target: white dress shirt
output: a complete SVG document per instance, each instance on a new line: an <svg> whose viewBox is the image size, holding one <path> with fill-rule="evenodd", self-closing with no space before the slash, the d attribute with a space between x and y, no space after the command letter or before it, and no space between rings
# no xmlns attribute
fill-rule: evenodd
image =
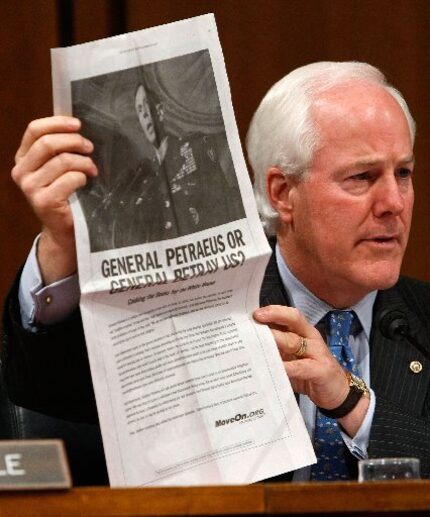
<svg viewBox="0 0 430 517"><path fill-rule="evenodd" d="M276 259L281 278L285 289L292 303L306 318L309 323L315 326L333 308L315 296L291 273L282 256L278 245L276 251ZM373 307L377 291L372 291L357 304L347 309L355 311L360 322L362 329L356 336L350 336L350 344L360 375L370 388L369 338L372 322ZM345 433L341 431L341 435L350 452L358 459L366 459L371 425L372 423L376 400L374 392L370 389L370 403L364 420L356 435L352 438ZM311 439L314 433L316 413L316 407L306 395L300 395L299 400L300 409ZM297 471L294 476L294 481L305 481L310 479L310 467L306 467Z"/></svg>

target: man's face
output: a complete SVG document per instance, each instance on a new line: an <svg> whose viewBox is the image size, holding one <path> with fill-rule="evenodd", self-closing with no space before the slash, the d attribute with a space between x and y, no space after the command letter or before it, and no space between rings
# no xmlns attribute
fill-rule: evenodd
<svg viewBox="0 0 430 517"><path fill-rule="evenodd" d="M153 145L156 139L156 135L152 117L145 89L141 84L136 91L135 106L136 112L138 116L139 122L148 141Z"/></svg>
<svg viewBox="0 0 430 517"><path fill-rule="evenodd" d="M292 271L315 295L338 308L350 306L371 291L391 287L398 278L410 228L414 196L411 176L413 165L413 151L408 124L400 107L392 97L380 88L362 83L340 87L327 93L317 103L314 110L314 119L322 137L320 148L316 153L307 179L293 185L288 194L291 205L291 220L281 233L281 249Z"/></svg>

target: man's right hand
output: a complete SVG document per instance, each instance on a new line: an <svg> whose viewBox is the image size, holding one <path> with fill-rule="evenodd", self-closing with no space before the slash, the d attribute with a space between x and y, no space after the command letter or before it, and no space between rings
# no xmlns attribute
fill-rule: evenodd
<svg viewBox="0 0 430 517"><path fill-rule="evenodd" d="M46 285L73 274L77 270L75 241L72 214L68 201L70 195L86 184L88 177L97 176L97 168L89 155L93 150L93 144L78 133L82 123L76 118L63 116L54 116L33 121L27 127L15 157L15 166L12 170L12 178L26 197L42 224L42 231L37 255L42 277Z"/></svg>

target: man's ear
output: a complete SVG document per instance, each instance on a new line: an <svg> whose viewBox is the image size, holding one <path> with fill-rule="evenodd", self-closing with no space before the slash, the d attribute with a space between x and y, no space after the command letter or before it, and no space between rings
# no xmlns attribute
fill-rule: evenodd
<svg viewBox="0 0 430 517"><path fill-rule="evenodd" d="M269 199L273 208L279 215L281 221L288 224L292 222L293 203L291 194L295 183L292 178L287 176L277 167L272 167L267 171L266 178L266 187Z"/></svg>

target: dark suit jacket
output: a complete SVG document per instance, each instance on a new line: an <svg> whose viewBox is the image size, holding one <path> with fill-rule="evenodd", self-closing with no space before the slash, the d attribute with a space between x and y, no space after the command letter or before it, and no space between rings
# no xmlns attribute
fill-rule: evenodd
<svg viewBox="0 0 430 517"><path fill-rule="evenodd" d="M411 331L417 341L430 352L430 284L400 277L397 284L390 289L379 292L375 303L370 344L371 385L375 392L377 401L370 437L369 457L409 456L421 458L422 477L430 477L430 362L406 340L394 341L382 336L376 323L383 309L400 310L408 320ZM17 293L18 287L15 283L5 305L2 356L4 373L10 397L16 404L57 417L86 422L97 422L97 415L81 319L78 311L64 323L53 326L37 334L28 333L21 327ZM274 256L271 257L262 286L260 299L261 305L278 304L286 305L290 303L282 285ZM413 373L409 366L412 361L419 361L423 366L421 373ZM288 480L292 475L284 475L275 480Z"/></svg>

